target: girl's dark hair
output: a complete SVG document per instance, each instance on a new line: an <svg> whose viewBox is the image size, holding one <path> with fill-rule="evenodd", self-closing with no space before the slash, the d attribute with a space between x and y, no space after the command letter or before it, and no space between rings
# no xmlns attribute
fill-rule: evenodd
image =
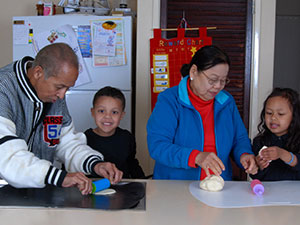
<svg viewBox="0 0 300 225"><path fill-rule="evenodd" d="M117 88L112 87L108 86L102 88L94 95L93 102L93 106L95 106L95 104L98 98L100 98L102 96L106 96L114 98L121 100L123 112L125 108L125 98L123 93Z"/></svg>
<svg viewBox="0 0 300 225"><path fill-rule="evenodd" d="M226 64L230 65L230 60L227 54L217 47L218 46L211 45L207 46L205 46L199 49L192 58L189 64L185 64L182 66L180 71L182 76L184 77L188 75L189 75L189 71L191 67L195 64L196 65L199 72L204 71L211 68L216 65L221 64Z"/></svg>
<svg viewBox="0 0 300 225"><path fill-rule="evenodd" d="M299 150L300 142L300 106L299 95L295 90L288 88L274 88L272 92L267 98L264 102L263 109L260 115L260 120L261 120L257 127L260 134L256 135L261 137L264 143L268 143L268 142L271 138L272 133L267 127L265 123L265 115L266 105L268 100L273 97L280 97L285 98L289 102L292 112L292 120L288 129L288 136L287 143L285 147L290 151L296 153L298 153L300 149Z"/></svg>

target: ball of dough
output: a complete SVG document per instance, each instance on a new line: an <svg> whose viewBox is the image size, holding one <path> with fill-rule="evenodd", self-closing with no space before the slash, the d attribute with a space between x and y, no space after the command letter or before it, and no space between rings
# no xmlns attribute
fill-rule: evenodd
<svg viewBox="0 0 300 225"><path fill-rule="evenodd" d="M261 152L266 148L269 148L267 146L263 146L260 150L258 154L260 156L261 156ZM269 164L271 161L273 160L269 160Z"/></svg>
<svg viewBox="0 0 300 225"><path fill-rule="evenodd" d="M224 181L222 177L221 176L211 175L210 177L206 177L205 179L200 182L200 188L204 190L215 192L217 191L221 191L223 189L224 185Z"/></svg>
<svg viewBox="0 0 300 225"><path fill-rule="evenodd" d="M261 152L266 148L269 148L267 146L263 146L260 150L258 154L260 156L261 156Z"/></svg>

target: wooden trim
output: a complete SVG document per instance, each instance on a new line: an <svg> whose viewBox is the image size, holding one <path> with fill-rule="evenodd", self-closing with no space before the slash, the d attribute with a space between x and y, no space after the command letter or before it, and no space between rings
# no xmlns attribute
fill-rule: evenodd
<svg viewBox="0 0 300 225"><path fill-rule="evenodd" d="M177 28L163 28L160 30L165 31L177 31ZM185 30L199 30L199 28L185 28ZM207 30L212 30L217 29L217 27L207 27Z"/></svg>
<svg viewBox="0 0 300 225"><path fill-rule="evenodd" d="M248 0L247 7L247 17L246 36L246 40L245 45L246 43L245 50L245 62L244 91L244 99L243 110L244 122L247 129L249 132L249 122L250 102L250 96L251 76L251 71L252 51L252 31L253 21L252 23L253 17L253 8L254 0Z"/></svg>
<svg viewBox="0 0 300 225"><path fill-rule="evenodd" d="M166 28L167 26L167 18L168 14L167 5L167 0L161 0L160 21L160 27L162 28ZM162 38L166 39L167 35L166 37L166 32L163 32L162 34Z"/></svg>

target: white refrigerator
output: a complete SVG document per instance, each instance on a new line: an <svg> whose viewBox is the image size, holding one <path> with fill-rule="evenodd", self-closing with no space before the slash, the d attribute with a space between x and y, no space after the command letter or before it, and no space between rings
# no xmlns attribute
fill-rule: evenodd
<svg viewBox="0 0 300 225"><path fill-rule="evenodd" d="M13 17L13 61L18 60L25 56L30 56L34 57L36 54L35 45L31 42L38 36L46 32L52 32L59 27L68 26L75 32L78 38L77 42L85 45L85 38L79 40L82 35L82 31L85 35L91 26L91 21L114 21L120 27L118 35L122 37L122 44L116 42L112 45L115 47L120 44L122 52L120 56L121 60L117 60L113 57L105 56L99 59L88 54L87 49L81 49L82 63L85 69L85 76L81 83L70 89L66 94L66 99L69 110L74 122L76 131L84 131L91 127L95 127L94 121L91 116L90 109L92 106L93 95L101 88L105 86L112 86L120 89L125 96L126 100L126 105L125 109L126 113L124 118L121 122L120 127L131 131L132 121L132 30L132 18L128 16L124 17L95 16L91 15L75 14L68 14L66 15L41 16ZM97 50L102 51L101 47L100 43Z"/></svg>

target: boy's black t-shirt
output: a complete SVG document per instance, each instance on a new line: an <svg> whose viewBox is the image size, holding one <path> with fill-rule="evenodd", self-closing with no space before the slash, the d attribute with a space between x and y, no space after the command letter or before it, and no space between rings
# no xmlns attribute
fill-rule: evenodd
<svg viewBox="0 0 300 225"><path fill-rule="evenodd" d="M136 146L135 137L127 130L122 129L118 127L113 135L108 137L104 137L100 136L94 132L92 128L89 129L84 132L87 138L87 144L92 148L102 153L104 157L104 161L114 163L118 169L123 172L123 178L145 178L144 172L140 166L138 161L135 157L136 153Z"/></svg>

